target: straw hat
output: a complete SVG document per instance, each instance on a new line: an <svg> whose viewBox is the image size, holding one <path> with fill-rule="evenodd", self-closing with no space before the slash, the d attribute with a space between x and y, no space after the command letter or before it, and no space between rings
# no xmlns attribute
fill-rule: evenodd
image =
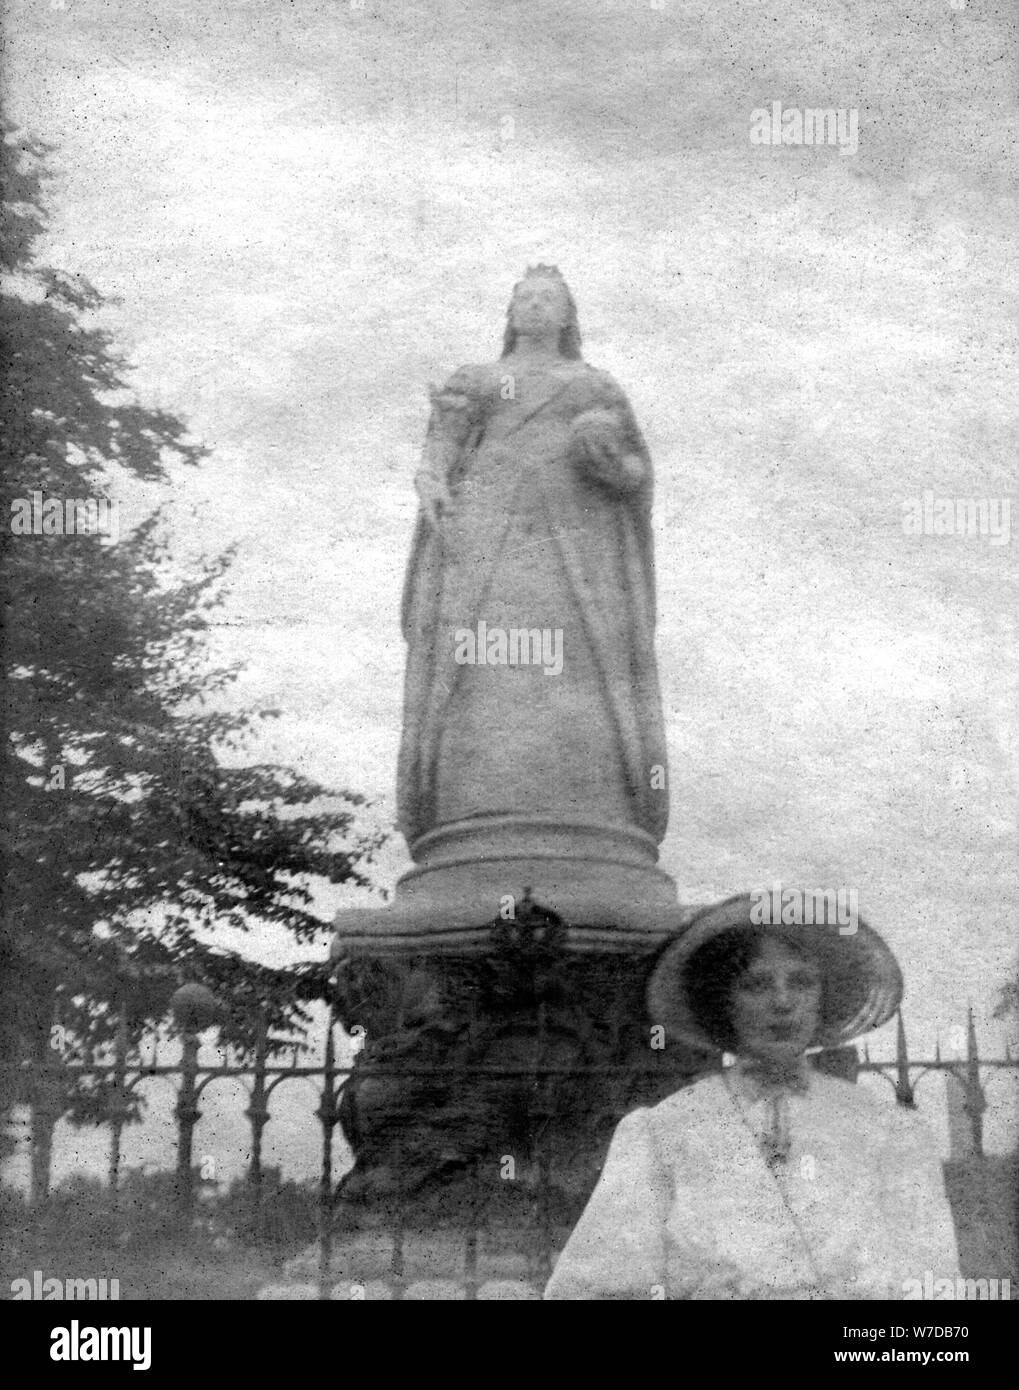
<svg viewBox="0 0 1019 1390"><path fill-rule="evenodd" d="M698 912L676 940L666 947L652 973L647 990L648 1017L653 1023L664 1025L667 1037L677 1038L697 1048L718 1052L724 1045L710 1035L697 1018L688 995L688 969L698 950L728 932L733 934L733 943L748 930L763 932L789 942L809 955L819 968L824 984L824 1006L814 1047L838 1047L886 1022L896 1011L903 995L903 979L898 963L884 940L859 917L853 933L841 934L837 924L792 925L759 923L757 895L742 894Z"/></svg>

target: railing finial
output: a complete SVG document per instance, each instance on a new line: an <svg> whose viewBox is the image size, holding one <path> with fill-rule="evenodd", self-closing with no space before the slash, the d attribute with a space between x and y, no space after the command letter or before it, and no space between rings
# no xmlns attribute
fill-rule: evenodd
<svg viewBox="0 0 1019 1390"><path fill-rule="evenodd" d="M915 1105L914 1091L911 1084L907 1042L901 1007L897 1012L896 1067L896 1099L898 1104L911 1108Z"/></svg>

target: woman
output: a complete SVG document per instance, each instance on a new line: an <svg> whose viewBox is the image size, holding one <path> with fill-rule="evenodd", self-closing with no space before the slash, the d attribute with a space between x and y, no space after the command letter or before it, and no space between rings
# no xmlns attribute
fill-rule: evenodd
<svg viewBox="0 0 1019 1390"><path fill-rule="evenodd" d="M537 265L513 290L501 359L460 369L432 398L432 413L416 485L422 505L404 591L403 629L408 651L398 790L400 828L411 845L435 827L487 816L547 816L558 822L602 822L662 840L667 812L665 743L654 651L654 579L650 523L651 459L625 396L612 378L582 361L575 304L556 268ZM561 661L507 661L505 649L486 652L486 637L514 632L544 636Z"/></svg>
<svg viewBox="0 0 1019 1390"><path fill-rule="evenodd" d="M749 896L708 908L662 956L649 986L650 1019L671 1039L736 1054L734 1065L622 1120L616 1131L598 1184L556 1267L544 1296L551 1299L902 1299L907 1280L958 1277L958 1263L953 1226L934 1140L917 1115L885 1103L860 1087L812 1070L806 1055L811 1046L836 1047L889 1019L903 991L898 966L884 942L861 921L852 936L827 927L754 926Z"/></svg>

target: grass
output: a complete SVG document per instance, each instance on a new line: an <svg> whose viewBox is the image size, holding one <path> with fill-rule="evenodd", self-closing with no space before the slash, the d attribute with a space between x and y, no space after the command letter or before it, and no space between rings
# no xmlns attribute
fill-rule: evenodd
<svg viewBox="0 0 1019 1390"><path fill-rule="evenodd" d="M265 1176L261 1220L253 1220L249 1193L242 1183L222 1193L196 1183L199 1195L193 1220L181 1227L173 1174L125 1173L116 1212L112 1211L108 1191L95 1178L74 1178L52 1193L44 1211L31 1211L21 1193L0 1189L4 1238L0 1256L0 1298L12 1298L12 1282L40 1272L43 1279L117 1279L121 1300L252 1300L262 1285L281 1282L284 1262L305 1248L315 1238L316 1196L314 1186L280 1182L278 1173L270 1171Z"/></svg>

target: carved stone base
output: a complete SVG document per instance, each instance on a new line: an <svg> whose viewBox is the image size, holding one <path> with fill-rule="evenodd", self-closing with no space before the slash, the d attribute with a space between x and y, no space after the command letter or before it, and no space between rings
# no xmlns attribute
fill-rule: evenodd
<svg viewBox="0 0 1019 1390"><path fill-rule="evenodd" d="M487 927L485 952L376 958L352 953L337 960L338 1013L346 1026L363 1025L367 1040L341 1104L341 1122L357 1161L338 1189L336 1213L338 1230L393 1225L422 1232L442 1229L528 1232L545 1243L573 1226L593 1187L619 1117L637 1105L654 1103L715 1062L654 1034L645 1013L644 988L656 951L634 944L629 954L569 950L570 930L558 916L524 899L509 922L498 919Z"/></svg>

